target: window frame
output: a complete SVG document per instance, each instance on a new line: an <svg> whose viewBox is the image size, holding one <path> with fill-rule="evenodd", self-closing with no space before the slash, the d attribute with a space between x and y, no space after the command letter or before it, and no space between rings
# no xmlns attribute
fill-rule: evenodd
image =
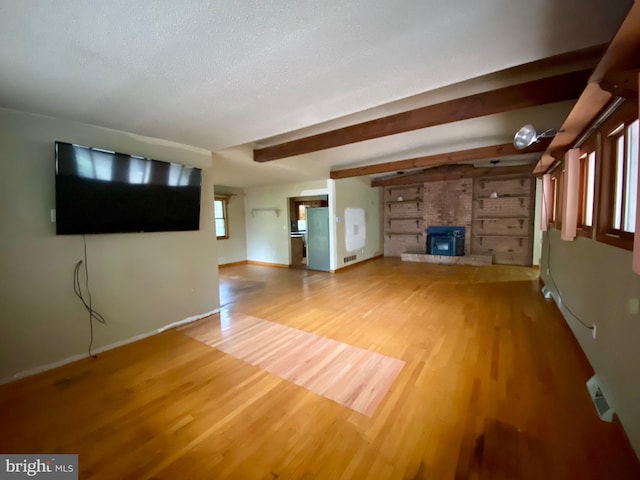
<svg viewBox="0 0 640 480"><path fill-rule="evenodd" d="M592 135L584 142L580 148L581 152L580 161L580 178L578 206L577 235L592 238L595 230L597 219L598 179L599 156L598 133ZM590 226L586 224L587 208L587 199L589 183L589 163L591 154L594 156L594 163L592 183L592 201L591 222Z"/></svg>
<svg viewBox="0 0 640 480"><path fill-rule="evenodd" d="M600 169L601 173L599 199L596 240L608 244L629 250L633 250L634 233L619 229L613 227L615 214L614 210L616 186L616 147L617 139L621 137L615 134L616 130L623 124L622 133L625 137L624 146L626 164L627 148L628 142L626 141L627 127L638 119L638 108L635 102L625 102L608 120L603 123L600 129L601 141L601 162ZM626 175L623 175L621 211L621 221L624 222L624 214L626 179Z"/></svg>
<svg viewBox="0 0 640 480"><path fill-rule="evenodd" d="M222 240L229 239L229 230L228 209L228 205L229 197L222 195L214 195L214 228L216 232L216 240ZM215 202L221 201L223 208L223 217L225 228L225 235L218 235L216 221L220 217L216 217L215 206Z"/></svg>
<svg viewBox="0 0 640 480"><path fill-rule="evenodd" d="M550 172L552 193L552 200L551 213L549 217L549 226L561 231L562 223L563 195L564 189L563 185L565 164L564 160L560 160L557 166Z"/></svg>
<svg viewBox="0 0 640 480"><path fill-rule="evenodd" d="M549 225L547 225L555 228L556 223L557 209L556 211L557 205L558 185L557 176L551 174L550 181L552 194L551 192L551 203L548 214Z"/></svg>

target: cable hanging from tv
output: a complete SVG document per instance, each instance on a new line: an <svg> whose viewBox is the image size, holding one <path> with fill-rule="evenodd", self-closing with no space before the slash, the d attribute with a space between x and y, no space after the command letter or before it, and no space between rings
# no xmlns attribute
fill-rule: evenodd
<svg viewBox="0 0 640 480"><path fill-rule="evenodd" d="M93 321L95 320L102 324L106 324L106 321L102 315L93 309L91 293L89 287L89 280L87 256L86 238L83 234L84 250L84 260L79 260L74 267L73 282L74 293L78 297L89 314L90 338L88 349L89 356L92 356L92 348L94 340L94 336ZM85 287L87 295L87 299L85 299L80 280L80 269L84 264L85 280Z"/></svg>

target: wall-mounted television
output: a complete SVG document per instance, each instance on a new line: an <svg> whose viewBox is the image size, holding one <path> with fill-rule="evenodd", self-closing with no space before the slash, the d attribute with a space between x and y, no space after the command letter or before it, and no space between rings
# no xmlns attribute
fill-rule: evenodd
<svg viewBox="0 0 640 480"><path fill-rule="evenodd" d="M89 147L55 141L56 231L58 235L173 231L199 230L201 179L201 170L197 168Z"/></svg>

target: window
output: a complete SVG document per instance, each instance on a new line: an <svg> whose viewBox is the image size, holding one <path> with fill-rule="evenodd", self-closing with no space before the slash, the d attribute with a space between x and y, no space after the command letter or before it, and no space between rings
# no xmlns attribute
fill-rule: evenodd
<svg viewBox="0 0 640 480"><path fill-rule="evenodd" d="M556 219L556 207L558 198L557 197L558 193L557 188L557 177L552 175L551 180L551 190L552 192L551 197L551 201L549 206L550 214L550 220L551 224L555 225Z"/></svg>
<svg viewBox="0 0 640 480"><path fill-rule="evenodd" d="M619 160L616 168L624 182L622 195L624 199L619 226L623 231L630 232L635 232L636 207L637 203L638 167L639 120L636 120L626 127L625 138L625 150L624 154L618 156Z"/></svg>
<svg viewBox="0 0 640 480"><path fill-rule="evenodd" d="M578 224L579 232L586 236L591 236L594 223L595 176L596 168L596 136L594 136L582 146L583 153L580 158L580 179L578 205Z"/></svg>
<svg viewBox="0 0 640 480"><path fill-rule="evenodd" d="M638 177L638 158L639 124L636 105L631 103L623 105L613 117L603 125L602 134L602 145L603 161L601 202L598 233L598 240L631 250L635 230Z"/></svg>
<svg viewBox="0 0 640 480"><path fill-rule="evenodd" d="M229 239L228 224L228 219L227 210L228 198L226 197L216 196L214 203L215 227L217 239Z"/></svg>
<svg viewBox="0 0 640 480"><path fill-rule="evenodd" d="M563 191L564 191L563 184L564 178L564 160L551 174L551 178L553 195L551 213L551 224L557 229L561 229L562 219Z"/></svg>

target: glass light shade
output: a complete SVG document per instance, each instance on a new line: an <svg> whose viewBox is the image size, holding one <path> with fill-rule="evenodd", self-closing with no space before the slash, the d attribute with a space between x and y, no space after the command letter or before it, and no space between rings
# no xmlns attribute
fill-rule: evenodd
<svg viewBox="0 0 640 480"><path fill-rule="evenodd" d="M532 125L528 124L522 127L515 135L513 143L516 149L521 150L526 148L537 141L538 137L537 133L535 129Z"/></svg>

